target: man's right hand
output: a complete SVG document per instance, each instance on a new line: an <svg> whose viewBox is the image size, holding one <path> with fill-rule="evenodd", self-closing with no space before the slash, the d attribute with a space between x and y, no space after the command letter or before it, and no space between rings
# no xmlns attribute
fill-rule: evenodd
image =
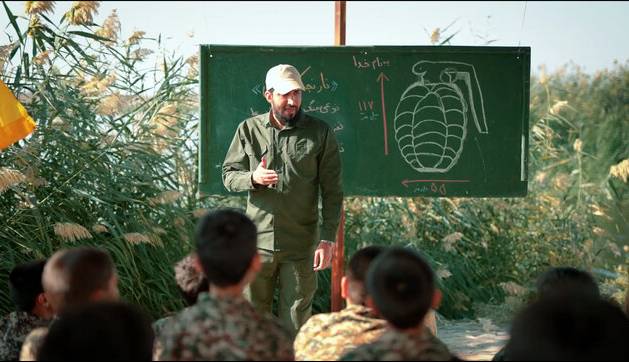
<svg viewBox="0 0 629 362"><path fill-rule="evenodd" d="M266 168L266 160L264 157L261 162L253 173L252 178L254 184L266 186L276 184L278 181L278 175L274 170L270 170Z"/></svg>

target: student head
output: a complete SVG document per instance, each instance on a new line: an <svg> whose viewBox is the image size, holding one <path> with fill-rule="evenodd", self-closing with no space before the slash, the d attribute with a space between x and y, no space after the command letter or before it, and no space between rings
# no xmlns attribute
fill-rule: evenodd
<svg viewBox="0 0 629 362"><path fill-rule="evenodd" d="M577 298L562 296L551 296L534 302L517 315L512 324L511 331L511 337L505 349L505 359L510 360L625 360L629 359L629 344L626 339L629 334L629 320L616 305L600 298L583 296Z"/></svg>
<svg viewBox="0 0 629 362"><path fill-rule="evenodd" d="M144 360L149 362L152 358L154 336L150 320L143 312L131 305L118 302L96 302L68 309L52 324L45 338L37 356L37 360L100 360L123 361Z"/></svg>
<svg viewBox="0 0 629 362"><path fill-rule="evenodd" d="M573 295L575 294L596 297L600 296L598 285L592 276L588 272L570 267L554 267L549 269L540 276L537 281L537 297L542 298L567 294Z"/></svg>
<svg viewBox="0 0 629 362"><path fill-rule="evenodd" d="M9 286L11 298L16 307L17 311L30 313L44 319L48 319L53 316L53 312L44 292L42 285L42 275L46 260L39 260L22 264L17 266L10 272L9 279Z"/></svg>
<svg viewBox="0 0 629 362"><path fill-rule="evenodd" d="M260 268L260 258L257 252L257 230L255 225L245 214L235 209L220 209L211 212L201 219L197 228L196 237L197 256L199 261L211 287L224 288L238 286L245 286L254 279L255 275Z"/></svg>
<svg viewBox="0 0 629 362"><path fill-rule="evenodd" d="M429 309L437 309L441 299L441 294L435 285L434 274L430 266L418 252L407 248L394 247L385 251L373 261L367 274L367 291L372 299L378 312L394 327L402 330L420 327Z"/></svg>
<svg viewBox="0 0 629 362"><path fill-rule="evenodd" d="M348 305L366 305L366 300L368 295L365 285L366 278L368 269L374 259L387 249L381 246L374 245L363 248L357 251L356 252L349 261L346 271L346 276L342 278L341 285L341 293L343 298L347 301Z"/></svg>
<svg viewBox="0 0 629 362"><path fill-rule="evenodd" d="M176 282L181 294L189 306L195 304L200 293L209 290L209 285L207 279L202 271L194 261L195 257L191 254L190 254L175 264L174 269Z"/></svg>
<svg viewBox="0 0 629 362"><path fill-rule="evenodd" d="M66 308L89 302L114 300L118 299L117 275L113 262L109 254L101 249L90 247L81 247L77 248L59 250L49 259L44 268L42 282L45 293L55 312L60 313Z"/></svg>

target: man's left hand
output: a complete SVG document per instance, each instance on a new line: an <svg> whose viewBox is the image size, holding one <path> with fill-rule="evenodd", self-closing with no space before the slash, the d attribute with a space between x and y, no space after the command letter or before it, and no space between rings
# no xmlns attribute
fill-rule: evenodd
<svg viewBox="0 0 629 362"><path fill-rule="evenodd" d="M327 241L322 240L315 251L314 256L314 266L313 264L314 271L319 271L324 270L330 267L331 263L334 253L334 243Z"/></svg>

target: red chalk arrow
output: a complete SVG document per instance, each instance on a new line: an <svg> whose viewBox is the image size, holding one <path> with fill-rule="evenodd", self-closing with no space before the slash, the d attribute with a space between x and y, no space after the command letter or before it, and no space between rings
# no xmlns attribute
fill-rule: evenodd
<svg viewBox="0 0 629 362"><path fill-rule="evenodd" d="M385 104L384 83L385 79L387 81L390 79L381 71L377 78L377 81L380 82L381 97L382 113L383 119L384 141L384 154L388 156L388 143L387 126L386 113Z"/></svg>

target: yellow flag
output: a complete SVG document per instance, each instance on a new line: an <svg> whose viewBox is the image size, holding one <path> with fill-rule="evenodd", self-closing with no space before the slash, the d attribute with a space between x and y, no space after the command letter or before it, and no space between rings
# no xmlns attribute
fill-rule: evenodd
<svg viewBox="0 0 629 362"><path fill-rule="evenodd" d="M4 149L32 133L36 125L32 118L28 114L24 107L15 97L4 83L0 79L0 150Z"/></svg>

